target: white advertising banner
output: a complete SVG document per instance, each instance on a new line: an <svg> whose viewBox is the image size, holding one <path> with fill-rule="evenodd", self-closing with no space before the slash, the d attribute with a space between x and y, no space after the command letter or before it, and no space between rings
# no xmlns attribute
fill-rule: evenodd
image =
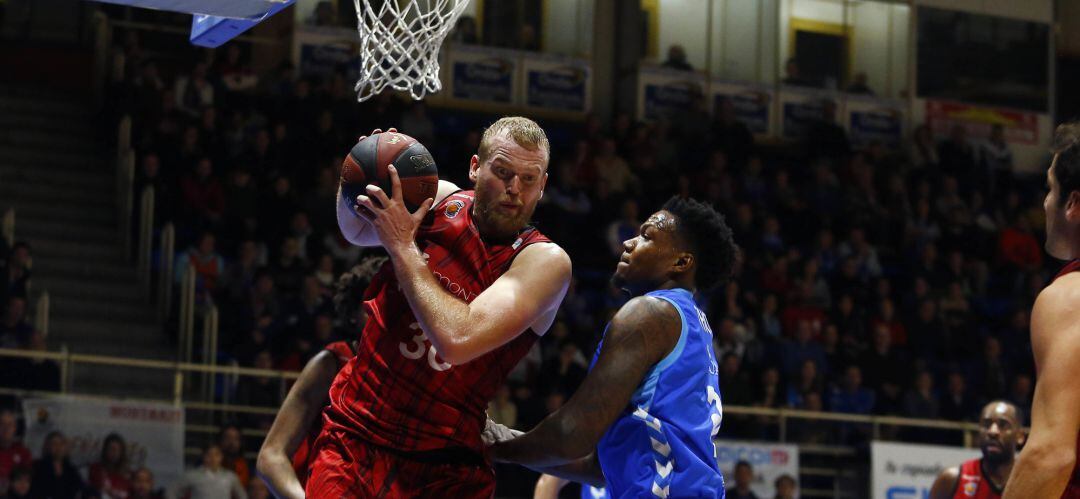
<svg viewBox="0 0 1080 499"><path fill-rule="evenodd" d="M39 456L48 433L59 431L69 438L71 445L71 459L74 465L82 468L100 459L102 442L111 433L116 433L123 437L127 445L127 453L131 470L146 467L154 472L156 486L169 486L182 474L184 467L184 412L182 408L164 404L119 401L63 396L46 398L26 399L23 403L26 426L26 444L35 457Z"/></svg>
<svg viewBox="0 0 1080 499"><path fill-rule="evenodd" d="M790 444L766 444L738 441L715 440L718 462L728 488L735 486L734 473L735 465L740 461L747 461L751 466L754 474L751 490L759 497L775 497L774 483L779 476L788 475L798 482L799 455L797 446Z"/></svg>
<svg viewBox="0 0 1080 499"><path fill-rule="evenodd" d="M958 466L965 461L980 457L980 451L976 449L915 444L905 444L874 441L871 448L872 484L872 498L877 499L920 499L928 497L929 491L938 474L945 468Z"/></svg>

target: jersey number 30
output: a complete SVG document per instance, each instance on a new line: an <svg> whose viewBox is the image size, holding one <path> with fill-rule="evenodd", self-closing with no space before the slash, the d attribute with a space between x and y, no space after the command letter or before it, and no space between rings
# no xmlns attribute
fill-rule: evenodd
<svg viewBox="0 0 1080 499"><path fill-rule="evenodd" d="M419 332L411 338L411 343L399 342L399 349L402 355L408 359L417 360L426 355L429 366L433 369L440 372L445 371L451 368L451 364L439 361L437 357L438 353L434 346L428 344L426 336L420 328L418 323L414 322L409 325L410 330Z"/></svg>

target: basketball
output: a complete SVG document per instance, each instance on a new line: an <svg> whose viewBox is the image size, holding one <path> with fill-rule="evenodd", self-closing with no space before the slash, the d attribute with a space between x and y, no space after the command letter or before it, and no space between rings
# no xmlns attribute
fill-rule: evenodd
<svg viewBox="0 0 1080 499"><path fill-rule="evenodd" d="M397 132L382 132L363 138L353 147L343 163L341 175L341 196L354 200L361 194L366 194L366 187L371 184L377 185L384 190L389 198L392 194L392 187L387 167L392 163L397 170L400 180L403 200L409 211L415 211L425 199L432 198L436 195L438 184L438 175L436 163L426 147L414 138Z"/></svg>

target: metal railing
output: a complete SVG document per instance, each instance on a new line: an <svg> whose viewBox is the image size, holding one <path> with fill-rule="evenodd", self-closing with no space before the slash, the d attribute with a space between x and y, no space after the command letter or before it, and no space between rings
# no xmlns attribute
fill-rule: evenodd
<svg viewBox="0 0 1080 499"><path fill-rule="evenodd" d="M158 319L162 322L167 318L171 309L174 277L175 243L175 228L172 223L168 223L162 228L159 247L160 263L157 301L158 307Z"/></svg>
<svg viewBox="0 0 1080 499"><path fill-rule="evenodd" d="M43 290L41 294L38 298L35 304L34 328L47 338L49 331L50 303L50 295L47 290Z"/></svg>
<svg viewBox="0 0 1080 499"><path fill-rule="evenodd" d="M197 305L195 299L196 273L193 267L187 266L184 271L181 282L180 291L180 302L178 328L178 360L182 362L191 362L194 347L195 309ZM171 282L173 276L162 276Z"/></svg>
<svg viewBox="0 0 1080 499"><path fill-rule="evenodd" d="M137 258L137 273L145 296L149 301L153 296L151 289L151 268L153 252L153 228L155 213L154 207L155 203L155 192L152 186L147 185L143 189L140 196L139 236Z"/></svg>
<svg viewBox="0 0 1080 499"><path fill-rule="evenodd" d="M172 404L181 407L189 414L185 430L197 438L217 432L218 427L208 422L229 420L236 415L263 417L277 415L278 407L252 406L232 403L226 391L219 397L215 395L216 378L221 374L229 385L238 385L238 379L245 376L265 378L277 383L283 395L290 382L299 376L298 372L238 367L235 363L225 366L216 365L216 308L209 306L204 321L203 354L211 363L173 362L79 354L63 350L56 352L0 349L0 362L10 357L52 360L58 364L61 374L60 391L34 391L0 388L0 394L23 396L46 396L69 394L105 399L114 398L76 392L70 376L77 365L106 365L123 367L127 369L147 369L172 372L172 387L160 390L164 397L148 399L128 398L127 400ZM726 424L731 417L761 418L779 426L778 438L764 440L786 442L791 440L791 431L788 426L799 421L827 422L842 425L859 425L872 428L866 439L888 439L885 429L889 427L961 432L964 445L970 447L978 429L975 423L894 417L740 406L724 406ZM802 443L795 439L801 456L822 459L836 459L835 464L831 465L800 459L800 475L805 478L832 481L832 485L800 486L800 497L861 497L865 495L852 490L863 490L859 478L867 473L865 457L857 448L847 444ZM265 437L265 430L243 429L245 436ZM842 486L840 480L852 481ZM185 455L194 452L185 449Z"/></svg>
<svg viewBox="0 0 1080 499"><path fill-rule="evenodd" d="M131 257L131 235L134 195L133 191L135 170L135 153L131 146L132 136L132 117L126 114L120 121L117 133L116 185L119 215L118 233L125 260Z"/></svg>

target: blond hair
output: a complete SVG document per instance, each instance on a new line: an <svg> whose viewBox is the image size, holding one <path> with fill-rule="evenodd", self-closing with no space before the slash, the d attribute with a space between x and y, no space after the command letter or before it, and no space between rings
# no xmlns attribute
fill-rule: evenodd
<svg viewBox="0 0 1080 499"><path fill-rule="evenodd" d="M514 116L501 118L485 130L482 136L478 152L478 156L481 162L489 156L494 138L502 134L507 136L520 146L531 151L542 150L546 158L550 158L550 144L545 132L535 121L524 117Z"/></svg>

